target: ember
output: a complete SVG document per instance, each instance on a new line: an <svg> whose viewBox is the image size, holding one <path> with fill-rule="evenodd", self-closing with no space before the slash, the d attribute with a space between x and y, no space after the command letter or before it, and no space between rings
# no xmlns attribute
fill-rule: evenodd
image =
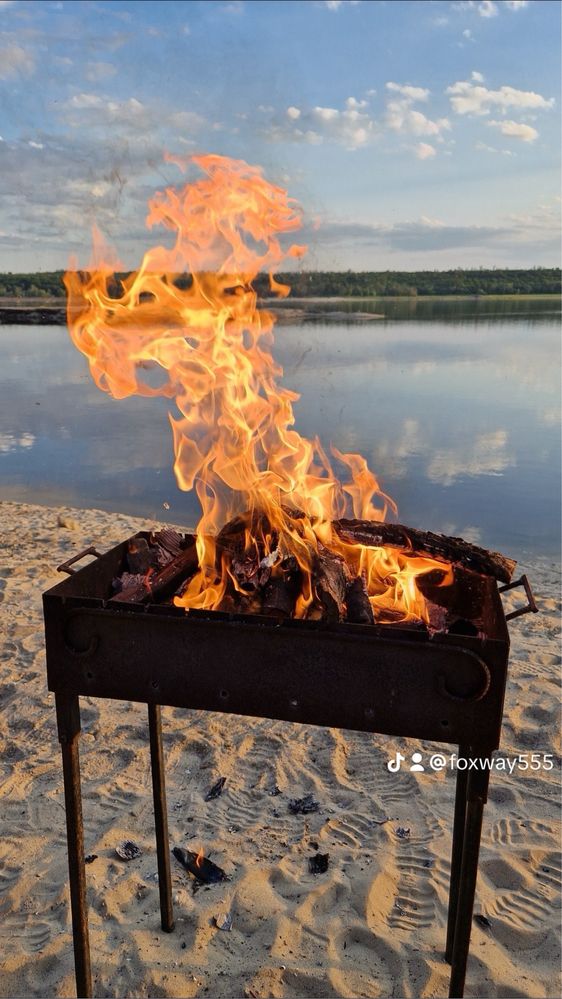
<svg viewBox="0 0 562 999"><path fill-rule="evenodd" d="M225 871L213 862L204 856L202 848L197 855L193 852L175 846L172 851L174 856L185 869L194 876L197 881L206 884L213 884L228 880L229 878Z"/></svg>
<svg viewBox="0 0 562 999"><path fill-rule="evenodd" d="M69 327L74 344L87 356L96 385L120 399L135 394L173 398L179 414L170 416L174 441L176 479L181 490L195 489L203 510L195 536L196 561L191 550L162 532L152 551L142 544L129 552L127 573L116 582L116 600L144 600L174 592L176 606L338 621L432 621L431 609L417 582L422 575L439 570L442 586L452 583L452 572L444 558L418 557L407 536L400 546L350 537L335 529L335 521L346 515L380 523L397 510L359 454L343 454L333 447L331 460L318 440L309 441L293 429L295 393L279 385L282 372L271 353L274 316L259 306L252 282L260 271L269 270L272 293L285 297L290 290L276 282L272 272L287 258L301 257L306 247L293 244L283 250L279 238L300 228L300 211L285 191L267 182L256 166L209 154L185 160L167 157L184 170L189 162L199 167L205 177L178 190L170 188L156 195L149 204L148 226L161 224L176 234L173 249L156 246L147 252L139 270L118 282L114 274L120 265L96 232L94 255L88 272L69 271L66 275ZM179 593L174 590L176 564L191 563ZM149 370L156 369L166 380L157 385ZM332 460L346 477L339 481Z"/></svg>

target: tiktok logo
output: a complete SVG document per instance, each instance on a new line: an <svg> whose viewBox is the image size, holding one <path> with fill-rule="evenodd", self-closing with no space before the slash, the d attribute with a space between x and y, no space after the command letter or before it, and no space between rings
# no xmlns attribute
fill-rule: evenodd
<svg viewBox="0 0 562 999"><path fill-rule="evenodd" d="M394 758L391 758L387 763L387 768L389 771L394 773L399 771L402 763L406 760L406 757L398 751L397 751ZM425 772L425 768L422 764L422 754L419 752L414 752L411 757L412 764L409 768L410 772Z"/></svg>
<svg viewBox="0 0 562 999"><path fill-rule="evenodd" d="M398 751L396 754L394 759L390 759L387 764L387 769L391 772L399 772L401 765L401 763L405 761L406 757Z"/></svg>

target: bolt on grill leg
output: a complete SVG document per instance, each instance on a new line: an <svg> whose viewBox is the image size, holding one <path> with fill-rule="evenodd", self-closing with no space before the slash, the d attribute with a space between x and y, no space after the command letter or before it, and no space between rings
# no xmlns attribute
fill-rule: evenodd
<svg viewBox="0 0 562 999"><path fill-rule="evenodd" d="M459 999L463 998L471 931L482 823L484 805L487 799L487 791L489 780L489 769L479 770L468 773L467 801L463 849L460 873L456 920L451 959L451 972L449 994L449 999Z"/></svg>
<svg viewBox="0 0 562 999"><path fill-rule="evenodd" d="M459 884L463 848L466 812L467 770L457 769L456 788L451 863L448 910L447 933L445 956L446 962L451 963L453 945L458 904ZM470 754L469 748L461 745L459 749L459 758L468 758Z"/></svg>
<svg viewBox="0 0 562 999"><path fill-rule="evenodd" d="M86 879L84 859L84 844L80 776L79 748L80 718L78 696L56 692L55 697L59 739L61 746L63 767L70 891L77 996L89 999L93 996L92 987L86 891Z"/></svg>
<svg viewBox="0 0 562 999"><path fill-rule="evenodd" d="M151 764L153 791L159 886L161 919L162 929L166 932L172 932L174 928L170 862L170 856L166 799L164 760L162 743L161 724L161 709L159 705L148 704Z"/></svg>

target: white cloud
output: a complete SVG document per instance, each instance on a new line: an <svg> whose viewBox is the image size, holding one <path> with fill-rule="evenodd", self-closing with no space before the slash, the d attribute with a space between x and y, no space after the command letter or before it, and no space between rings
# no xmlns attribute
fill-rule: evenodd
<svg viewBox="0 0 562 999"><path fill-rule="evenodd" d="M484 77L481 72L476 71L472 71L471 76L471 80L478 83L483 83L484 81Z"/></svg>
<svg viewBox="0 0 562 999"><path fill-rule="evenodd" d="M34 71L34 60L32 54L16 44L8 44L0 48L0 80L6 80L16 76L21 73L28 75Z"/></svg>
<svg viewBox="0 0 562 999"><path fill-rule="evenodd" d="M464 29L462 33L464 38L468 40L474 42L475 40L470 29L466 28L468 29Z"/></svg>
<svg viewBox="0 0 562 999"><path fill-rule="evenodd" d="M357 6L361 0L321 0L320 6L322 6L331 11L336 12L342 8L346 6Z"/></svg>
<svg viewBox="0 0 562 999"><path fill-rule="evenodd" d="M414 148L415 154L418 159L423 160L434 157L436 155L436 151L434 147L429 144L424 142L419 142Z"/></svg>
<svg viewBox="0 0 562 999"><path fill-rule="evenodd" d="M14 5L14 0L0 0L0 9L4 9Z"/></svg>
<svg viewBox="0 0 562 999"><path fill-rule="evenodd" d="M269 122L263 130L265 137L271 141L304 143L312 145L332 142L351 150L357 149L368 144L375 135L375 125L367 109L367 102L349 97L343 110L335 108L319 106L309 109L302 109L291 105L282 115L274 114Z"/></svg>
<svg viewBox="0 0 562 999"><path fill-rule="evenodd" d="M445 118L434 120L427 118L424 114L409 107L400 102L389 102L385 119L388 126L391 130L404 133L410 133L416 135L431 135L436 136L445 130L450 130L451 126L449 120Z"/></svg>
<svg viewBox="0 0 562 999"><path fill-rule="evenodd" d="M471 11L477 12L481 17L486 18L497 16L498 10L496 3L491 0L482 0L478 3L474 0L461 0L451 4L451 9L458 12Z"/></svg>
<svg viewBox="0 0 562 999"><path fill-rule="evenodd" d="M452 108L457 114L486 115L494 108L546 109L553 107L555 102L553 98L546 99L541 95L531 91L524 91L505 85L496 90L491 90L473 81L458 81L446 89Z"/></svg>
<svg viewBox="0 0 562 999"><path fill-rule="evenodd" d="M438 136L442 131L451 129L450 122L445 117L435 121L430 119L421 112L412 108L412 104L417 101L427 101L430 91L424 88L388 82L385 89L398 96L388 102L385 117L385 122L388 128L392 131L420 136Z"/></svg>
<svg viewBox="0 0 562 999"><path fill-rule="evenodd" d="M498 128L503 135L515 138L528 143L536 140L539 134L537 130L531 126L523 123L519 123L512 120L491 120L487 122L487 126Z"/></svg>
<svg viewBox="0 0 562 999"><path fill-rule="evenodd" d="M368 102L365 100L358 100L353 97L347 98L345 103L347 108L350 110L362 110L368 106Z"/></svg>
<svg viewBox="0 0 562 999"><path fill-rule="evenodd" d="M176 131L192 132L198 130L205 124L205 120L196 112L182 111L171 111L155 104L144 103L133 97L120 101L86 91L75 95L62 106L60 116L65 123L76 129L100 129L105 132L119 125L119 137L130 142L145 143L147 134L160 132L164 127Z"/></svg>
<svg viewBox="0 0 562 999"><path fill-rule="evenodd" d="M399 96L409 102L420 101L426 101L429 96L430 92L427 88L416 87L409 84L403 85L392 82L386 82L386 89L392 92L401 95Z"/></svg>
<svg viewBox="0 0 562 999"><path fill-rule="evenodd" d="M84 76L90 82L98 82L102 80L107 79L115 75L117 71L116 67L110 63L100 61L98 62L90 62L86 64Z"/></svg>
<svg viewBox="0 0 562 999"><path fill-rule="evenodd" d="M452 266L446 255L462 249L464 253L474 250L474 257L481 257L484 251L489 251L493 259L508 252L516 259L516 252L534 254L538 248L548 247L554 261L559 257L560 202L553 200L524 215L511 215L491 225L462 224L454 225L440 219L423 216L415 220L405 220L390 224L385 223L326 220L319 226L308 226L303 234L303 240L317 247L353 247L361 258L379 249L384 253L408 253L414 270L417 266L417 254L441 254L445 266Z"/></svg>
<svg viewBox="0 0 562 999"><path fill-rule="evenodd" d="M491 0L481 0L478 6L478 12L480 16L486 18L490 18L498 15L499 11L497 5Z"/></svg>
<svg viewBox="0 0 562 999"><path fill-rule="evenodd" d="M245 10L245 6L243 0L232 0L232 2L227 3L221 6L219 10L223 13L238 15L243 14Z"/></svg>
<svg viewBox="0 0 562 999"><path fill-rule="evenodd" d="M489 18L498 16L500 9L497 2L493 0L480 0L480 3L475 0L460 0L451 4L451 9L458 12L472 11L477 13L484 18ZM512 12L521 10L528 6L528 0L502 0L502 7Z"/></svg>
<svg viewBox="0 0 562 999"><path fill-rule="evenodd" d="M499 149L495 147L490 146L487 144L480 141L475 143L475 147L478 151L482 151L494 154L500 154L508 156L514 156L512 150L504 149Z"/></svg>

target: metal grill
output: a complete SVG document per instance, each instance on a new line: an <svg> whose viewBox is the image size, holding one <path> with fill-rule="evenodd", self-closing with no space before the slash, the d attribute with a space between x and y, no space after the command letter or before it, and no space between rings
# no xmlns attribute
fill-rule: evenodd
<svg viewBox="0 0 562 999"><path fill-rule="evenodd" d="M506 617L494 578L459 572L449 596L461 616L468 602L483 624L479 634L431 633L414 625L333 624L178 609L170 604L123 604L112 600L112 580L123 568L128 540L101 556L91 547L60 567L70 576L44 594L48 686L55 694L59 735L63 756L77 995L92 995L86 900L78 741L80 729L79 695L145 702L148 706L162 928L173 930L171 883L160 714L160 705L223 712L456 744L462 757L484 760L499 744L509 651L508 618L537 609L525 576L501 590L523 585L528 605ZM486 800L490 769L472 768L457 775L447 938L445 957L452 964L450 996L463 995L476 879L483 806ZM89 553L95 560L76 572L71 565Z"/></svg>

